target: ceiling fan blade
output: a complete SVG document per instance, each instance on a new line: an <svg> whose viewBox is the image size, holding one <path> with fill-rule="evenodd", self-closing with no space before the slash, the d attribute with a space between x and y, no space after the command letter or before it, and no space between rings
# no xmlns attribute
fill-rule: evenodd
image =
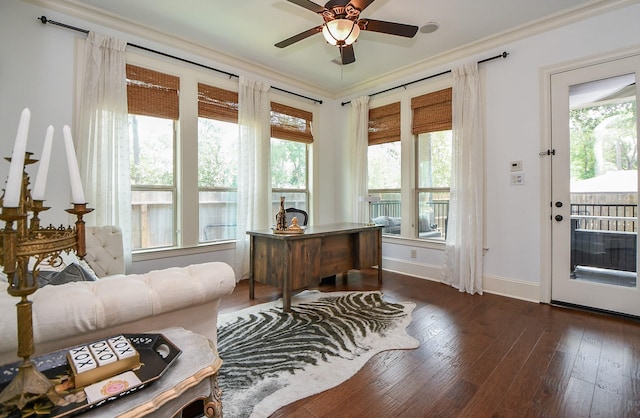
<svg viewBox="0 0 640 418"><path fill-rule="evenodd" d="M324 6L319 5L309 0L287 0L290 2L297 5L307 9L315 13L317 13L321 14L327 10Z"/></svg>
<svg viewBox="0 0 640 418"><path fill-rule="evenodd" d="M352 0L348 3L350 4L361 12L371 4L375 0Z"/></svg>
<svg viewBox="0 0 640 418"><path fill-rule="evenodd" d="M322 31L322 26L318 26L305 31L279 42L274 45L279 48L284 48L313 35Z"/></svg>
<svg viewBox="0 0 640 418"><path fill-rule="evenodd" d="M353 45L346 45L348 46L341 47L340 50L342 62L343 65L351 64L351 63L355 62L355 55Z"/></svg>
<svg viewBox="0 0 640 418"><path fill-rule="evenodd" d="M415 36L419 28L418 26L404 24L370 19L361 19L357 22L361 30L364 30L382 33L411 38Z"/></svg>

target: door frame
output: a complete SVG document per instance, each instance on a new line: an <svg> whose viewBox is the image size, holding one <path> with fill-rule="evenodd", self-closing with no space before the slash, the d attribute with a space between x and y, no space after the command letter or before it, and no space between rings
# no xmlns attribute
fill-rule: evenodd
<svg viewBox="0 0 640 418"><path fill-rule="evenodd" d="M540 234L540 302L550 304L551 300L552 276L552 227L553 223L552 216L552 189L551 185L552 175L551 155L546 154L551 148L552 143L551 106L551 79L553 75L582 68L605 63L615 60L640 55L640 47L632 47L578 59L547 67L541 68L539 72L540 76L541 117L540 156L540 191L541 195L540 204L540 223L541 227Z"/></svg>

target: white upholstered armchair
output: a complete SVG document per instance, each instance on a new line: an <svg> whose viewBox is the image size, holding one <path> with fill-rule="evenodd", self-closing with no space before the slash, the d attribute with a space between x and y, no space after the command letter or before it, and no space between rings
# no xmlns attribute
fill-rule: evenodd
<svg viewBox="0 0 640 418"><path fill-rule="evenodd" d="M99 279L92 281L76 281L58 285L50 285L40 288L32 295L33 305L34 338L37 355L117 334L155 331L170 327L182 327L205 336L215 343L217 339L217 316L220 299L232 292L235 286L235 276L231 266L221 262L212 262L153 271L143 274L124 275L121 231L116 227L87 227L87 252L86 261ZM17 361L17 345L16 304L19 300L6 293L7 282L0 282L0 314L3 319L0 323L0 364Z"/></svg>
<svg viewBox="0 0 640 418"><path fill-rule="evenodd" d="M123 251L123 246L122 233L119 227L115 226L105 226L101 227L86 227L86 245L87 253L84 259L91 267L98 277L103 277L125 273L125 263Z"/></svg>

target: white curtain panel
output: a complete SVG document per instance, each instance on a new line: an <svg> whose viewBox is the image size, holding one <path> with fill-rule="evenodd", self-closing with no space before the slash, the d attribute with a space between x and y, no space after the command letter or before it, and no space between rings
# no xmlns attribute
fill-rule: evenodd
<svg viewBox="0 0 640 418"><path fill-rule="evenodd" d="M87 224L97 226L118 225L123 231L125 262L127 267L131 267L131 206L127 93L125 52L126 42L121 40L90 32L85 44L84 73L79 110L79 119L74 137L76 144L80 171L86 199L90 206L96 210L86 218Z"/></svg>
<svg viewBox="0 0 640 418"><path fill-rule="evenodd" d="M351 122L352 135L351 136L351 163L350 167L351 191L351 202L353 206L353 221L360 223L368 223L370 218L368 211L369 207L367 202L361 201L362 197L367 196L368 192L368 166L367 161L368 139L369 117L369 96L363 96L352 101Z"/></svg>
<svg viewBox="0 0 640 418"><path fill-rule="evenodd" d="M445 253L444 258L444 267L441 280L469 294L482 293L483 252L484 162L484 124L483 119L484 111L477 63L472 63L453 69L452 113L453 133L453 146L451 192Z"/></svg>
<svg viewBox="0 0 640 418"><path fill-rule="evenodd" d="M239 80L239 111L238 116L240 133L239 166L237 184L238 207L237 212L237 235L235 261L236 280L240 280L249 276L249 260L250 252L249 241L245 231L267 229L272 225L271 218L271 186L270 163L270 103L268 97L269 85L242 77Z"/></svg>

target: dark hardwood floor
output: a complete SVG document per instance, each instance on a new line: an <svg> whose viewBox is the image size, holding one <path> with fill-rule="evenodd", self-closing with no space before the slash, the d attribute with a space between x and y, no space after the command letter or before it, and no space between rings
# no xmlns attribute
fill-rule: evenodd
<svg viewBox="0 0 640 418"><path fill-rule="evenodd" d="M337 387L281 408L272 417L566 417L640 417L640 322L523 301L489 294L472 296L442 284L392 273L384 272L384 282L381 288L388 301L413 301L416 305L408 332L421 341L420 347L414 350L399 350L384 352L371 359L358 374ZM277 288L257 284L255 301L249 301L248 281L239 283L233 294L222 300L220 313L227 312L276 299L280 296ZM335 283L318 286L321 291L379 289L376 269L362 272L352 271L345 283L339 275Z"/></svg>

